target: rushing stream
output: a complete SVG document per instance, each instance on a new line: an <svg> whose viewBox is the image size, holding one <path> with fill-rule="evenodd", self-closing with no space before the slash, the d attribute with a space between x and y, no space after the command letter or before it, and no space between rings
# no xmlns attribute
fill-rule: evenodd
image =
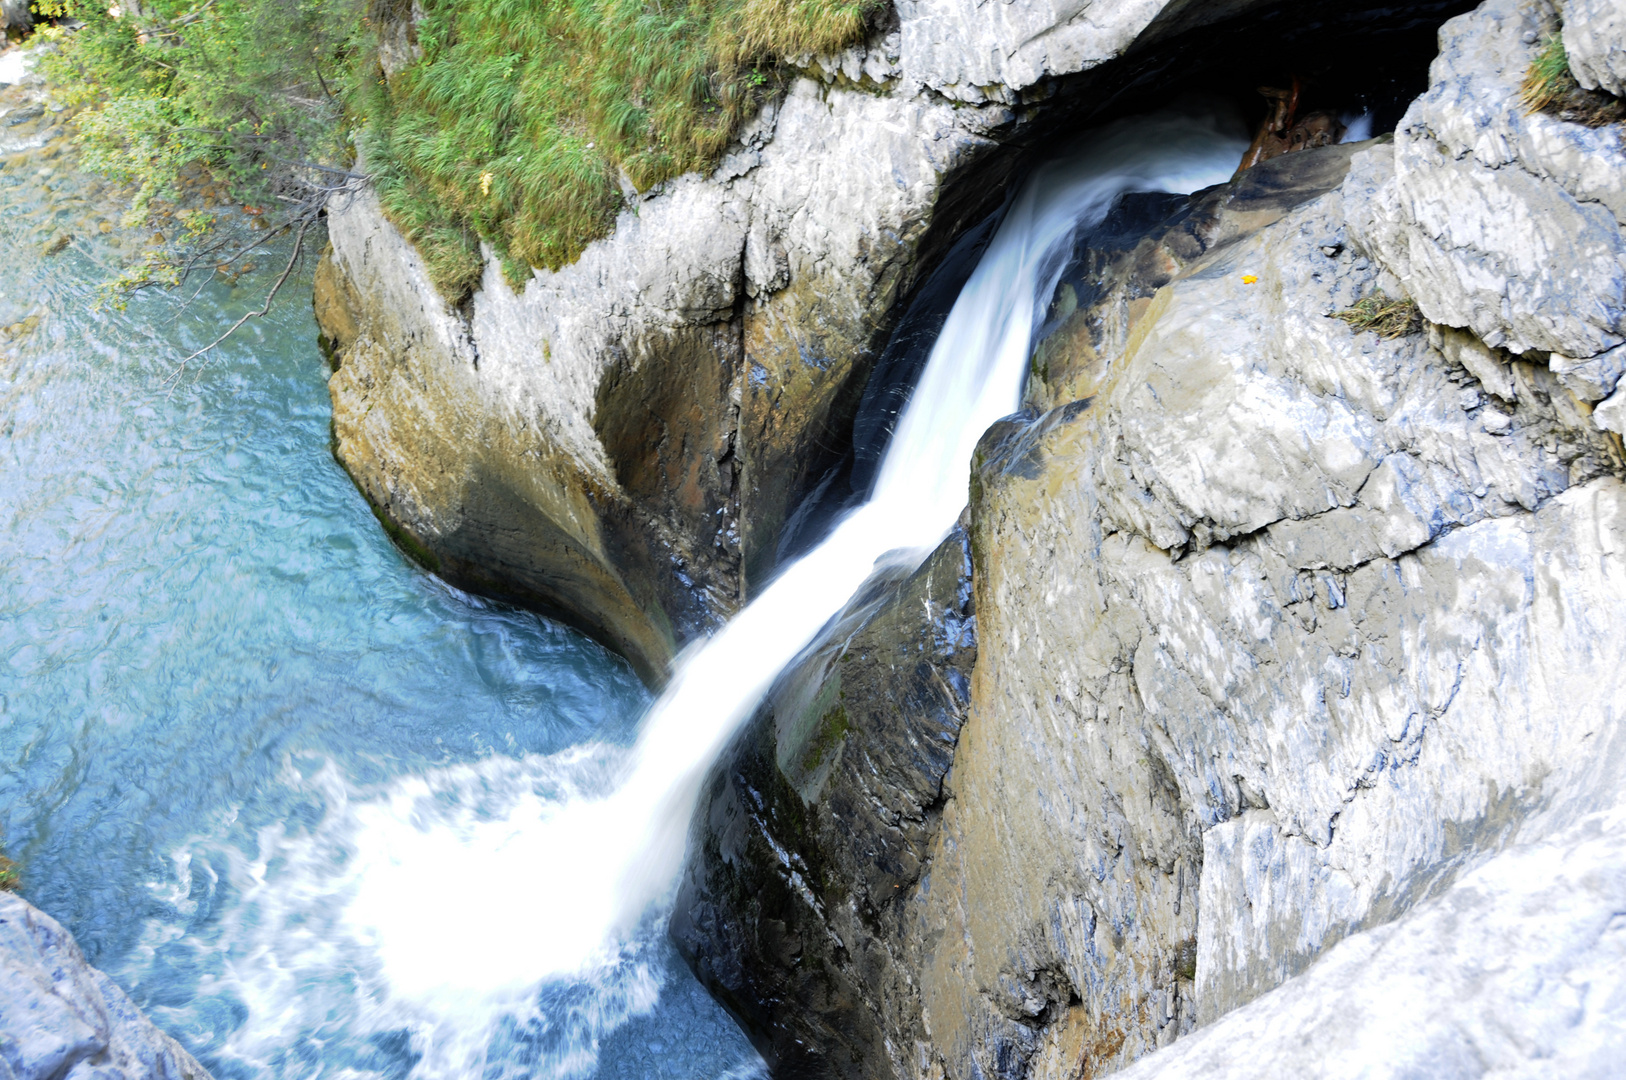
<svg viewBox="0 0 1626 1080"><path fill-rule="evenodd" d="M882 463L874 494L705 646L692 650L652 707L625 664L578 636L535 617L475 601L411 567L391 546L329 452L326 377L307 306L286 301L167 391L173 363L261 295L269 269L210 285L188 310L170 296L141 296L123 313L93 310L93 285L141 239L96 226L116 211L75 175L30 156L9 158L0 178L0 245L7 269L0 321L37 320L6 343L0 371L0 828L8 851L25 865L27 897L68 924L91 956L220 1077L415 1076L723 1077L759 1074L756 1053L675 958L663 928L692 806L703 773L776 675L882 561L917 560L944 536L966 501L966 467L979 434L1017 406L1032 337L1080 227L1097 223L1122 191L1188 191L1229 178L1246 140L1216 121L1166 117L1121 124L1033 177L1012 204L949 316ZM47 257L45 242L67 227L82 239Z"/></svg>

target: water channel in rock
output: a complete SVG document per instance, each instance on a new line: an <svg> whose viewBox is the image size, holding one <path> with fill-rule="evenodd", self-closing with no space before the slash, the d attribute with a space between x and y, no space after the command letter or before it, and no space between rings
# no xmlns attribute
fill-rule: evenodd
<svg viewBox="0 0 1626 1080"><path fill-rule="evenodd" d="M307 302L287 300L176 379L175 363L264 296L273 265L208 283L189 306L179 294L142 293L123 311L97 305L96 286L150 239L118 224L117 195L75 172L50 109L14 127L0 176L0 251L7 267L0 307L0 588L0 836L26 870L25 896L73 930L88 954L219 1077L745 1077L763 1069L747 1040L682 967L664 935L666 903L699 777L773 678L881 560L918 559L947 531L964 503L966 462L981 431L1017 405L1031 339L1080 223L1097 223L1122 191L1188 191L1228 178L1246 139L1215 118L1168 117L1119 126L1076 155L1038 172L1012 204L947 320L880 469L875 496L791 567L707 647L692 651L655 705L617 657L553 623L458 593L413 566L390 544L330 452L326 371Z"/></svg>
<svg viewBox="0 0 1626 1080"><path fill-rule="evenodd" d="M358 879L370 872L457 934L467 889L451 868L391 880L391 862L429 820L457 832L558 799L557 775L579 786L611 768L632 741L649 696L622 660L560 625L454 591L413 565L392 546L330 451L328 376L309 305L309 266L276 306L178 381L167 383L176 362L261 299L279 267L275 251L233 283L217 277L188 308L179 294L142 293L122 312L97 305L97 286L143 249L154 228L122 228L120 196L75 171L60 115L50 111L0 129L0 442L0 841L24 867L24 896L66 924L95 962L219 1077L502 1075L707 1078L755 1074L759 1060L746 1039L692 978L652 917L590 976L439 1007L401 999L343 916ZM527 895L574 888L568 868L516 867Z"/></svg>

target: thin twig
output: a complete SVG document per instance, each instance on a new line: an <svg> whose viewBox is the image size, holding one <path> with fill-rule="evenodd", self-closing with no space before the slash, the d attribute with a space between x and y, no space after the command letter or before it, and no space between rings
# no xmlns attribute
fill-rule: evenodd
<svg viewBox="0 0 1626 1080"><path fill-rule="evenodd" d="M313 218L307 217L300 222L291 255L283 271L267 294L261 309L248 312L212 342L181 360L176 369L166 381L170 383L171 395L188 363L218 346L250 320L267 315L273 301L291 274L301 253L305 234ZM200 365L198 371L200 376L205 363Z"/></svg>

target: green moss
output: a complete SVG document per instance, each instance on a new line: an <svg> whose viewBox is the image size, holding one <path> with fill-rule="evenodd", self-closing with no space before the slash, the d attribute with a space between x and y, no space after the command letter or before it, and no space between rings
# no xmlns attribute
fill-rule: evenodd
<svg viewBox="0 0 1626 1080"><path fill-rule="evenodd" d="M823 763L841 744L850 730L850 722L844 705L838 703L821 716L816 734L810 745L805 767L806 772L811 773L820 767Z"/></svg>
<svg viewBox="0 0 1626 1080"><path fill-rule="evenodd" d="M21 884L19 871L16 863L3 855L0 855L0 890L11 891L18 889Z"/></svg>
<svg viewBox="0 0 1626 1080"><path fill-rule="evenodd" d="M1386 339L1398 338L1421 331L1423 323L1420 311L1413 300L1390 298L1380 289L1344 311L1333 313L1332 317L1345 321L1356 331L1371 331Z"/></svg>

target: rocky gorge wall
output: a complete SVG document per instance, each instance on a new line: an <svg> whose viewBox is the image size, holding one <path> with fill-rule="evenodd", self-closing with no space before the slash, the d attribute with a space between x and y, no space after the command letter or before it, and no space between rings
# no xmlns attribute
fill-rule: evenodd
<svg viewBox="0 0 1626 1080"><path fill-rule="evenodd" d="M990 430L973 465L963 525L913 574L874 581L785 676L708 780L671 929L680 949L785 1077L1058 1078L1106 1075L1480 1075L1558 1061L1569 1075L1607 1075L1621 1044L1620 717L1626 706L1616 629L1626 615L1626 388L1626 156L1619 131L1523 110L1519 82L1548 34L1560 34L1581 84L1619 93L1623 32L1613 5L1489 0L1439 29L1439 57L1391 138L1287 154L1092 243L1055 298L1020 413ZM334 204L317 308L335 348L335 451L405 547L453 581L563 615L623 652L655 683L678 647L728 616L773 569L787 517L841 455L864 384L903 305L956 238L991 211L1030 150L1177 66L1169 41L1287 17L1272 4L900 2L866 47L815 58L715 171L628 196L615 230L573 265L510 290L493 263L471 301L455 309L436 297L416 255L365 194ZM1334 316L1380 296L1416 305L1412 331L1383 337ZM1382 14L1439 20L1439 5Z"/></svg>
<svg viewBox="0 0 1626 1080"><path fill-rule="evenodd" d="M1126 54L1172 63L1159 49L1266 4L1106 3L988 4L965 0L897 2L866 44L834 57L805 57L784 95L755 119L712 175L689 175L642 194L630 188L613 232L559 272L537 271L517 294L489 258L482 288L456 309L435 294L421 260L366 193L336 200L329 213L331 249L318 280L317 309L339 370L333 382L336 453L398 539L424 563L460 585L547 611L582 627L625 655L654 683L680 644L716 626L773 572L788 515L851 446L853 411L902 302L967 226L997 208L1022 157L1112 100L1117 89L1086 92L1097 73L1127 80L1109 61ZM1304 18L1362 10L1359 4L1302 8ZM1071 106L1044 107L1066 89Z"/></svg>
<svg viewBox="0 0 1626 1080"><path fill-rule="evenodd" d="M1097 289L1059 295L1029 380L1028 410L989 431L973 468L968 528L920 571L938 583L961 544L971 553L958 607L909 583L869 626L901 620L886 639L840 626L791 673L715 772L697 817L673 934L702 977L742 1014L784 1076L1079 1077L1129 1069L1134 1076L1478 1076L1494 1072L1611 1076L1622 1054L1621 718L1626 706L1617 629L1626 613L1626 489L1619 433L1626 171L1619 128L1589 128L1521 107L1519 84L1556 13L1518 0L1491 0L1443 27L1429 85L1389 139L1280 157L1191 202L1149 234L1087 253ZM1385 338L1332 317L1379 293L1417 304L1415 331ZM1580 3L1568 10L1564 40L1621 40Z"/></svg>

